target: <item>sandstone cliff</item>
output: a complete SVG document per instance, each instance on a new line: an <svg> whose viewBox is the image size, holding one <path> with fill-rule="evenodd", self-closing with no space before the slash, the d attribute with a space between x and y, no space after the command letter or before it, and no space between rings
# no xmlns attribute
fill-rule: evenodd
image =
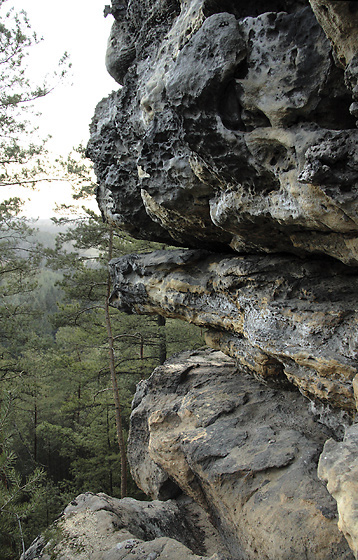
<svg viewBox="0 0 358 560"><path fill-rule="evenodd" d="M358 128L358 3L327 0L256 0L248 3L235 0L114 0L105 11L115 17L106 58L107 69L121 87L98 105L92 124L88 150L98 178L97 199L104 218L136 237L160 241L179 249L115 259L110 263L113 280L112 305L129 313L156 313L189 321L208 329L207 342L213 350L184 355L155 370L151 378L139 386L133 404L129 452L132 473L139 486L170 516L186 502L187 528L176 532L170 524L147 533L138 530L144 506L136 504L135 522L124 527L129 534L115 535L121 504L102 505L110 497L81 497L80 502L90 517L96 508L112 512L109 545L82 558L112 559L139 556L149 560L200 555L241 560L350 559L358 556L357 426L355 420L358 397L357 325L358 257ZM26 558L47 558L44 543ZM76 507L63 519L79 519ZM60 557L71 558L67 547Z"/></svg>

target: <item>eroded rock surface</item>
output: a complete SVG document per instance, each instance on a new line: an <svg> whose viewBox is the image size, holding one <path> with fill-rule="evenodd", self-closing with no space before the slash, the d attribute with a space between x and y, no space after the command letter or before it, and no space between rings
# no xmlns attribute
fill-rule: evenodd
<svg viewBox="0 0 358 560"><path fill-rule="evenodd" d="M215 351L200 351L193 353L185 353L157 368L149 379L140 383L133 405L129 450L131 469L138 484L146 492L154 497L160 495L163 486L168 493L167 479L171 480L173 496L178 491L173 482L206 510L229 546L232 558L245 559L335 559L352 558L352 554L343 536L337 528L336 504L317 477L316 470L318 459L324 443L331 432L328 428L316 422L308 410L307 401L296 391L286 391L270 389L238 370L235 360ZM163 476L157 477L160 469Z"/></svg>
<svg viewBox="0 0 358 560"><path fill-rule="evenodd" d="M316 476L316 464L325 440L333 436L325 451L339 445L339 420L354 419L358 397L357 367L358 165L358 38L357 2L325 0L258 0L250 2L231 0L113 0L106 12L115 18L105 64L121 88L99 104L92 124L88 154L94 163L98 181L97 199L104 218L137 237L189 248L185 251L128 257L111 263L114 282L112 304L129 313L157 313L169 317L178 317L209 328L207 343L234 357L239 366L266 384L237 373L233 360L215 354L188 357L188 365L171 363L138 388L133 415L131 443L132 468L141 487L158 499L169 499L183 490L206 509L230 546L231 556L237 560L352 558L341 532L337 532L335 503ZM322 474L340 505L340 523L355 554L356 538L351 526L355 515L346 506L347 490L336 490L333 466ZM314 401L313 410L323 410L326 425L335 428L332 434L309 417L303 395ZM342 472L356 463L344 442ZM339 476L339 485L349 488Z"/></svg>
<svg viewBox="0 0 358 560"><path fill-rule="evenodd" d="M356 31L358 26L358 7L357 2L353 1L311 0L309 0L318 21L333 45L338 62L344 67L349 64L358 51L358 39Z"/></svg>
<svg viewBox="0 0 358 560"><path fill-rule="evenodd" d="M316 17L332 44L333 48L333 52L338 65L345 69L345 80L346 84L352 93L353 102L350 106L349 110L354 117L358 118L358 36L357 32L358 26L358 5L355 1L309 0Z"/></svg>
<svg viewBox="0 0 358 560"><path fill-rule="evenodd" d="M99 182L98 201L104 215L136 236L187 246L224 250L329 254L349 264L358 265L357 176L357 133L354 114L349 109L354 101L356 76L353 56L345 79L343 70L334 64L330 43L307 2L252 1L246 6L234 1L216 2L212 0L131 1L126 8L112 12L116 16L107 56L108 70L123 87L99 104L91 127L92 134L88 152L94 163Z"/></svg>
<svg viewBox="0 0 358 560"><path fill-rule="evenodd" d="M158 0L154 2L134 0L128 3L113 2L110 11L115 19L107 54L107 68L122 87L99 104L92 125L88 154L93 159L99 183L97 197L104 217L138 237L217 252L209 266L206 255L191 251L179 258L187 263L180 271L169 254L166 262L147 259L143 268L137 260L115 266L115 305L130 312L147 312L180 317L210 328L207 343L237 357L260 377L293 381L306 394L352 413L356 410L352 381L357 372L356 308L358 249L357 224L358 132L354 123L358 73L353 33L357 14L352 2L337 2L273 1L258 1L246 5L229 0ZM228 252L250 255L232 264ZM352 273L332 263L332 257L351 267ZM168 282L164 276L178 274L181 282ZM259 261L258 254L277 254Z"/></svg>

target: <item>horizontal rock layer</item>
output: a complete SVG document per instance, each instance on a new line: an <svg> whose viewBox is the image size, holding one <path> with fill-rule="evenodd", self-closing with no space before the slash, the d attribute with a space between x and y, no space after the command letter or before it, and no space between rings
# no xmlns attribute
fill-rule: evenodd
<svg viewBox="0 0 358 560"><path fill-rule="evenodd" d="M129 255L112 261L110 265L113 281L111 305L128 313L148 313L183 319L200 326L209 327L208 342L236 358L262 379L280 384L288 380L298 386L304 394L352 413L356 406L353 389L353 380L358 371L357 352L357 301L358 279L351 269L338 263L321 261L312 262L290 257L251 256L239 257L219 255L201 251L170 250L141 255Z"/></svg>
<svg viewBox="0 0 358 560"><path fill-rule="evenodd" d="M236 361L215 350L181 354L155 370L150 378L139 385L133 404L128 454L132 472L138 485L147 493L155 497L165 493L168 497L178 495L178 487L190 496L206 510L230 549L231 557L240 560L293 560L305 558L320 560L353 559L352 554L342 534L337 527L336 503L317 478L316 467L323 444L331 432L328 428L316 422L308 410L307 401L296 391L286 391L270 389L237 369Z"/></svg>

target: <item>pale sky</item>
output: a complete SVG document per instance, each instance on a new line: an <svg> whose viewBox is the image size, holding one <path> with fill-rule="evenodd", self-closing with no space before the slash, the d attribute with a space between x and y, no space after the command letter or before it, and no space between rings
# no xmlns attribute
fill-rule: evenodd
<svg viewBox="0 0 358 560"><path fill-rule="evenodd" d="M67 155L73 146L87 142L89 135L89 126L96 104L118 86L108 74L104 62L107 40L113 20L112 16L103 17L104 5L111 2L104 0L61 0L61 2L50 2L46 0L7 0L7 8L14 6L16 12L24 9L27 13L33 30L44 39L40 45L31 48L28 60L29 77L39 84L46 74L51 75L64 52L68 51L72 63L71 76L65 85L60 85L50 94L36 103L36 109L43 114L36 123L40 128L42 138L50 134L52 138L47 147L57 155ZM40 193L25 192L26 199L31 195L32 203L27 205L27 212L33 217L47 217L53 214L54 201L68 203L68 193L63 184L43 187Z"/></svg>

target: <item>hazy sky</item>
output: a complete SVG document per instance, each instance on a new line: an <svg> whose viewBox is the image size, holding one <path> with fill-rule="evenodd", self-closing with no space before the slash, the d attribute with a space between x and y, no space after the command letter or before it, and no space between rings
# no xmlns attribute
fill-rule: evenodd
<svg viewBox="0 0 358 560"><path fill-rule="evenodd" d="M14 6L17 12L23 9L27 12L33 30L44 39L40 45L31 48L28 63L29 77L40 83L46 74L50 75L56 68L58 61L66 50L69 54L72 63L71 76L66 84L58 86L50 95L38 101L35 108L43 114L37 122L42 138L49 134L53 137L48 146L55 154L66 155L72 148L82 142L86 143L89 135L88 129L96 104L113 90L119 89L117 85L107 73L104 62L107 40L113 19L111 15L104 19L103 12L106 0L62 0L58 2L50 2L46 0L7 0L7 8ZM60 198L64 195L64 188L58 185L44 189L38 194L25 193L27 197L31 195L33 203L27 207L32 216L44 217L48 215L54 200L61 202Z"/></svg>

